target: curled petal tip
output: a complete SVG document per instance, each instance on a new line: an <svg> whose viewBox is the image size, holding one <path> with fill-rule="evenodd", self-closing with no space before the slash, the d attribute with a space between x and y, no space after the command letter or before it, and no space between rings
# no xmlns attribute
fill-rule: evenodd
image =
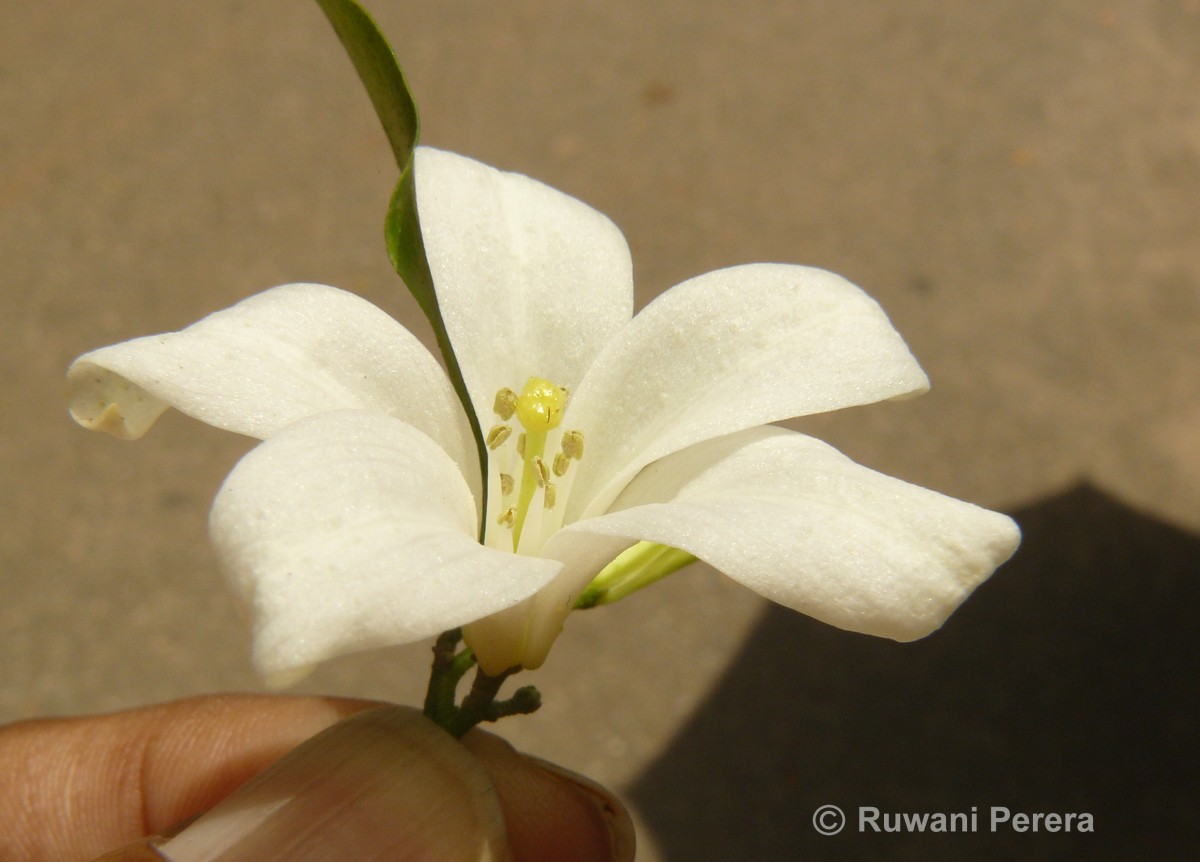
<svg viewBox="0 0 1200 862"><path fill-rule="evenodd" d="M119 406L114 403L108 403L98 414L90 415L78 413L72 410L71 415L76 422L89 430L104 432L121 439L133 439L135 435L131 434Z"/></svg>
<svg viewBox="0 0 1200 862"><path fill-rule="evenodd" d="M79 425L90 430L105 432L120 439L133 440L142 437L166 409L166 404L121 376L90 362L77 362L72 367L68 376L71 393L70 415Z"/></svg>

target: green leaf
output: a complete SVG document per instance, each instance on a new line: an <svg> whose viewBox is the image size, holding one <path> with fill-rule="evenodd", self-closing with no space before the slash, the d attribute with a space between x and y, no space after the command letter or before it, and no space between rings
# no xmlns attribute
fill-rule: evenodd
<svg viewBox="0 0 1200 862"><path fill-rule="evenodd" d="M419 124L416 106L392 49L371 18L359 5L351 0L317 0L347 52L366 89L390 143L401 172L409 169L418 134Z"/></svg>
<svg viewBox="0 0 1200 862"><path fill-rule="evenodd" d="M439 308L419 225L413 164L413 157L419 131L419 121L416 105L392 49L368 13L353 0L317 0L348 54L369 96L389 141L400 172L385 220L385 241L389 258L430 322L454 389L462 403L476 440L486 500L487 467L484 439Z"/></svg>

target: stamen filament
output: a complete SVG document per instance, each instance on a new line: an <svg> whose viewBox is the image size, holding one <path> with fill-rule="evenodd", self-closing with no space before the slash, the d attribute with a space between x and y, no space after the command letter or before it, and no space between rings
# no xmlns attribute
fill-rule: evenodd
<svg viewBox="0 0 1200 862"><path fill-rule="evenodd" d="M541 462L548 433L528 431L522 436L524 440L523 455L524 461L513 536L513 544L514 550L519 546L520 538L528 510L536 490L544 481L536 462ZM541 469L545 469L543 463Z"/></svg>

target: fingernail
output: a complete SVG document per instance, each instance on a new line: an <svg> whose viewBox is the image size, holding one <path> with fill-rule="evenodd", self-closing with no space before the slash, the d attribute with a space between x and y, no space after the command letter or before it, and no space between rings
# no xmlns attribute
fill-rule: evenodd
<svg viewBox="0 0 1200 862"><path fill-rule="evenodd" d="M458 742L414 711L396 707L380 707L348 718L306 742L158 848L158 853L170 862L314 862L336 858L362 862L409 857L448 860L508 859L503 815L487 775Z"/></svg>
<svg viewBox="0 0 1200 862"><path fill-rule="evenodd" d="M157 849L163 842L181 832L195 821L198 817L190 817L174 825L161 835L153 836L110 852L92 861L95 862L164 862L165 857L160 854Z"/></svg>
<svg viewBox="0 0 1200 862"><path fill-rule="evenodd" d="M574 787L593 805L609 837L610 855L611 862L634 862L636 849L636 838L632 821L623 804L608 789L584 776L565 769L557 764L535 757L524 755L544 771Z"/></svg>
<svg viewBox="0 0 1200 862"><path fill-rule="evenodd" d="M164 862L164 857L158 854L154 848L152 839L145 840L110 852L92 862Z"/></svg>

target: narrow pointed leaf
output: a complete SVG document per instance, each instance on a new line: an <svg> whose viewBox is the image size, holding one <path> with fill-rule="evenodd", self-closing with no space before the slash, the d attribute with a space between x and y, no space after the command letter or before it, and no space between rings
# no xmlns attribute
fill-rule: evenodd
<svg viewBox="0 0 1200 862"><path fill-rule="evenodd" d="M393 51L369 14L354 0L317 0L347 52L369 96L391 146L400 173L385 220L385 242L390 260L430 322L454 389L462 403L475 437L485 484L487 479L486 450L482 434L439 308L420 230L413 172L413 155L419 132L419 119L415 103Z"/></svg>
<svg viewBox="0 0 1200 862"><path fill-rule="evenodd" d="M416 106L391 48L369 15L353 0L317 0L348 54L366 89L390 143L399 168L403 172L410 166L419 128Z"/></svg>

